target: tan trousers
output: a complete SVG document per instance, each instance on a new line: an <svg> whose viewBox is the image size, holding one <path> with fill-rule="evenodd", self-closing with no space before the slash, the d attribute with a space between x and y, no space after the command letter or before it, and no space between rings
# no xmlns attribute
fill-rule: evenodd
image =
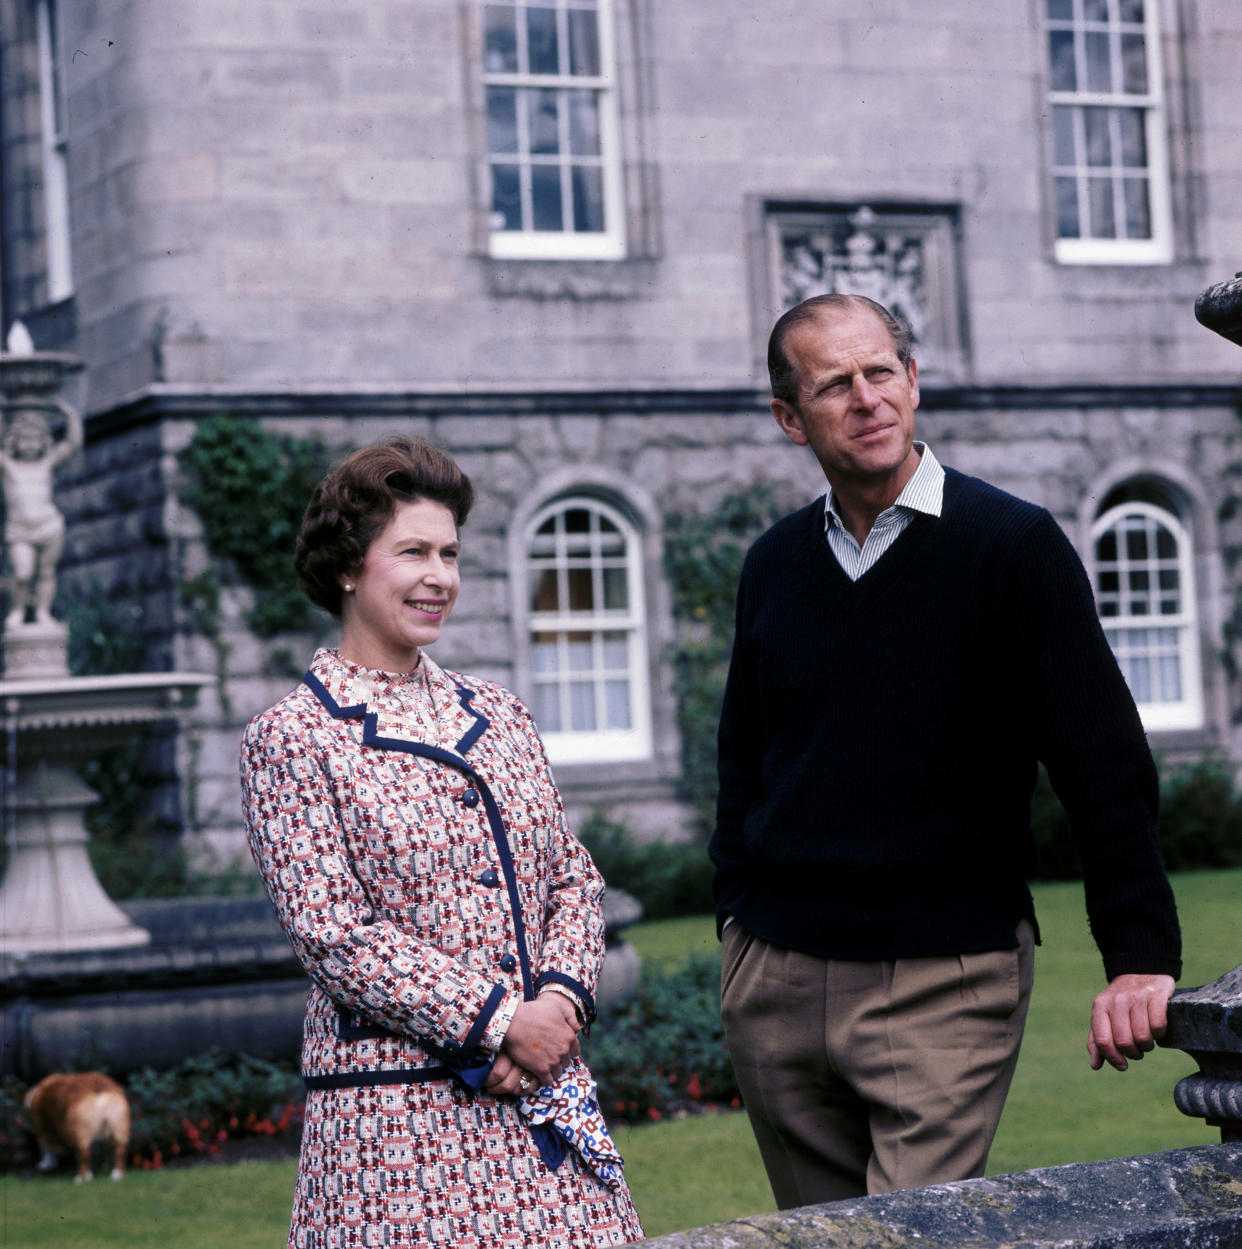
<svg viewBox="0 0 1242 1249"><path fill-rule="evenodd" d="M954 956L863 962L824 959L772 945L730 922L723 935L722 1008L726 1037L742 1094L776 1200L784 1208L981 1176L1016 1065L1033 979L1033 932L1025 920L1018 929L1019 949Z"/></svg>

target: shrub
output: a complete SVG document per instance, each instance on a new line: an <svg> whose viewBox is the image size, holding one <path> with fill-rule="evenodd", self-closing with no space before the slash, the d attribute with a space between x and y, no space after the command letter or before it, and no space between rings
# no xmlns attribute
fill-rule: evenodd
<svg viewBox="0 0 1242 1249"><path fill-rule="evenodd" d="M722 1104L737 1107L741 1100L726 1047L719 1011L720 958L715 954L701 953L670 973L646 969L635 997L621 1006L603 1009L582 1049L599 1088L601 1107L607 1117L629 1121L656 1120L673 1113Z"/></svg>
<svg viewBox="0 0 1242 1249"><path fill-rule="evenodd" d="M1229 767L1221 761L1208 759L1172 770L1161 778L1158 830L1166 866L1171 872L1242 865L1242 797L1236 790ZM1080 879L1081 866L1067 815L1042 768L1032 801L1032 828L1039 855L1037 879Z"/></svg>
<svg viewBox="0 0 1242 1249"><path fill-rule="evenodd" d="M686 843L655 842L637 845L624 825L609 820L599 812L594 812L580 829L580 836L608 884L634 895L643 904L643 918L650 920L708 913L714 909L711 887L713 868L701 839Z"/></svg>
<svg viewBox="0 0 1242 1249"><path fill-rule="evenodd" d="M1231 773L1222 762L1205 760L1193 765L1179 769L1166 778L1162 785L1159 827L1166 864L1170 870L1228 867L1242 865L1242 798L1236 792Z"/></svg>
<svg viewBox="0 0 1242 1249"><path fill-rule="evenodd" d="M232 1058L215 1050L186 1060L176 1068L160 1071L148 1067L130 1077L127 1089L131 1104L132 1128L130 1151L132 1165L146 1169L159 1168L175 1158L218 1153L223 1142L239 1136L271 1136L281 1134L301 1121L303 1104L300 1078L294 1069L243 1054Z"/></svg>
<svg viewBox="0 0 1242 1249"><path fill-rule="evenodd" d="M213 1050L165 1071L146 1068L124 1081L131 1108L130 1165L142 1169L158 1169L175 1160L217 1154L225 1142L241 1137L279 1136L300 1126L304 1106L301 1081L296 1070L246 1055L228 1056ZM8 1076L0 1089L0 1167L7 1171L33 1165L39 1154L23 1107L24 1085Z"/></svg>

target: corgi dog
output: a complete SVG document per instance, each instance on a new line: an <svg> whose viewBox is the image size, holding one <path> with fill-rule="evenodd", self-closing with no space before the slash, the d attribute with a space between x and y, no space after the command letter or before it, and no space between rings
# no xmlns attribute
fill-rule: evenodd
<svg viewBox="0 0 1242 1249"><path fill-rule="evenodd" d="M130 1109L125 1093L115 1081L99 1072L74 1074L50 1074L29 1090L24 1100L42 1155L37 1168L43 1172L56 1169L56 1148L69 1148L77 1159L76 1183L91 1180L90 1156L92 1143L98 1140L110 1141L113 1149L112 1180L123 1179L130 1129Z"/></svg>

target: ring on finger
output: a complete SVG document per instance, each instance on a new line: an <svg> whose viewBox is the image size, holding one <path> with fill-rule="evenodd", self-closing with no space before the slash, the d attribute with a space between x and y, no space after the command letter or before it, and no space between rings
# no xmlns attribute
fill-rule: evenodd
<svg viewBox="0 0 1242 1249"><path fill-rule="evenodd" d="M523 1073L518 1082L519 1089L524 1093L530 1089L533 1083L531 1078L528 1074Z"/></svg>

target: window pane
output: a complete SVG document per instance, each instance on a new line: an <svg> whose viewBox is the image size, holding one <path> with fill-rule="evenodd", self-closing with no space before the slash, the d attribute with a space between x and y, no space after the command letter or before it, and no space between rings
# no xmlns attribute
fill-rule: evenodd
<svg viewBox="0 0 1242 1249"><path fill-rule="evenodd" d="M1126 237L1137 239L1152 238L1148 181L1144 178L1127 178L1123 184L1126 216Z"/></svg>
<svg viewBox="0 0 1242 1249"><path fill-rule="evenodd" d="M560 70L555 8L527 7L527 18L529 61L529 73L557 74Z"/></svg>
<svg viewBox="0 0 1242 1249"><path fill-rule="evenodd" d="M1159 700L1167 702L1178 702L1182 700L1180 664L1176 656L1164 655L1159 658Z"/></svg>
<svg viewBox="0 0 1242 1249"><path fill-rule="evenodd" d="M558 664L558 654L557 635L550 633L541 633L536 635L536 639L532 647L532 669L535 674L550 674L556 672Z"/></svg>
<svg viewBox="0 0 1242 1249"><path fill-rule="evenodd" d="M1148 556L1148 543L1146 530L1131 528L1125 532L1125 550L1127 558L1131 560L1145 560Z"/></svg>
<svg viewBox="0 0 1242 1249"><path fill-rule="evenodd" d="M1128 589L1132 593L1149 590L1150 585L1148 572L1144 569L1132 569L1128 575Z"/></svg>
<svg viewBox="0 0 1242 1249"><path fill-rule="evenodd" d="M1112 164L1111 149L1110 116L1111 110L1103 108L1087 108L1082 110L1085 128L1087 164L1091 166L1108 166Z"/></svg>
<svg viewBox="0 0 1242 1249"><path fill-rule="evenodd" d="M560 231L563 227L563 211L559 167L537 166L531 170L532 183L533 226L535 230Z"/></svg>
<svg viewBox="0 0 1242 1249"><path fill-rule="evenodd" d="M1086 89L1090 91L1106 92L1112 90L1112 78L1109 53L1109 37L1107 33L1099 32L1089 32L1084 35L1087 80Z"/></svg>
<svg viewBox="0 0 1242 1249"><path fill-rule="evenodd" d="M1121 36L1121 47L1123 82L1122 90L1129 93L1144 94L1148 91L1147 64L1145 38L1141 35L1130 35L1126 34Z"/></svg>
<svg viewBox="0 0 1242 1249"><path fill-rule="evenodd" d="M1062 91L1076 91L1076 75L1073 32L1054 30L1049 32L1049 48L1053 90Z"/></svg>
<svg viewBox="0 0 1242 1249"><path fill-rule="evenodd" d="M515 8L489 5L484 9L485 31L485 66L487 71L492 73L517 72L518 68L516 29L516 12Z"/></svg>
<svg viewBox="0 0 1242 1249"><path fill-rule="evenodd" d="M488 150L494 154L514 154L518 153L516 102L516 90L505 87L488 87L486 95Z"/></svg>
<svg viewBox="0 0 1242 1249"><path fill-rule="evenodd" d="M619 568L607 568L603 570L604 596L604 609L610 611L626 611L629 605L627 570L623 567Z"/></svg>
<svg viewBox="0 0 1242 1249"><path fill-rule="evenodd" d="M1129 685L1133 696L1137 702L1144 703L1151 701L1151 678L1149 661L1145 656L1135 655L1122 665L1123 672Z"/></svg>
<svg viewBox="0 0 1242 1249"><path fill-rule="evenodd" d="M532 712L541 733L559 732L563 728L560 706L559 687L551 684L540 684L535 686Z"/></svg>
<svg viewBox="0 0 1242 1249"><path fill-rule="evenodd" d="M597 95L593 92L576 90L564 93L569 112L569 150L574 156L597 156L601 153Z"/></svg>
<svg viewBox="0 0 1242 1249"><path fill-rule="evenodd" d="M589 672L595 667L594 656L594 633L577 631L564 634L570 646L567 650L571 672Z"/></svg>
<svg viewBox="0 0 1242 1249"><path fill-rule="evenodd" d="M590 568L569 569L568 576L569 599L568 610L573 611L592 612L595 606L592 574Z"/></svg>
<svg viewBox="0 0 1242 1249"><path fill-rule="evenodd" d="M1180 577L1178 568L1164 568L1159 571L1158 578L1159 587L1163 591L1178 591L1180 587ZM1158 536L1161 546L1166 535L1162 530Z"/></svg>
<svg viewBox="0 0 1242 1249"><path fill-rule="evenodd" d="M1084 0L1083 9L1084 20L1090 22L1104 23L1108 21L1108 0Z"/></svg>
<svg viewBox="0 0 1242 1249"><path fill-rule="evenodd" d="M515 165L492 165L492 215L491 228L495 230L521 230L520 183L520 174L519 167Z"/></svg>
<svg viewBox="0 0 1242 1249"><path fill-rule="evenodd" d="M571 172L574 201L574 230L582 232L603 232L604 226L602 170L594 167L574 166Z"/></svg>
<svg viewBox="0 0 1242 1249"><path fill-rule="evenodd" d="M1056 21L1064 21L1072 19L1073 13L1072 0L1047 0L1046 10L1048 19Z"/></svg>
<svg viewBox="0 0 1242 1249"><path fill-rule="evenodd" d="M629 683L623 680L608 680L604 684L606 728L613 730L628 730L631 726Z"/></svg>
<svg viewBox="0 0 1242 1249"><path fill-rule="evenodd" d="M1124 166L1134 168L1147 168L1147 158L1144 110L1126 108L1113 111L1118 121L1120 148L1120 163Z"/></svg>
<svg viewBox="0 0 1242 1249"><path fill-rule="evenodd" d="M1077 179L1058 176L1055 180L1055 187L1057 207L1057 235L1062 238L1075 238L1080 237L1079 211Z"/></svg>
<svg viewBox="0 0 1242 1249"><path fill-rule="evenodd" d="M1136 23L1144 23L1143 0L1120 0L1119 9L1121 22Z"/></svg>
<svg viewBox="0 0 1242 1249"><path fill-rule="evenodd" d="M600 72L600 57L597 22L597 14L591 10L573 9L568 12L568 33L570 49L570 73L575 75L598 76Z"/></svg>
<svg viewBox="0 0 1242 1249"><path fill-rule="evenodd" d="M1113 185L1111 179L1093 178L1087 180L1090 237L1099 238L1113 238L1117 236L1113 198Z"/></svg>
<svg viewBox="0 0 1242 1249"><path fill-rule="evenodd" d="M1114 563L1117 555L1116 532L1110 528L1101 534L1097 542L1097 559L1102 562Z"/></svg>
<svg viewBox="0 0 1242 1249"><path fill-rule="evenodd" d="M531 586L530 607L533 612L555 612L560 610L557 575L555 569L545 569L532 574L530 580Z"/></svg>
<svg viewBox="0 0 1242 1249"><path fill-rule="evenodd" d="M1054 163L1059 166L1073 166L1077 164L1074 137L1074 109L1064 106L1053 106Z"/></svg>
<svg viewBox="0 0 1242 1249"><path fill-rule="evenodd" d="M570 706L570 730L575 731L593 731L596 727L596 719L593 683L586 681L576 681L569 684Z"/></svg>
<svg viewBox="0 0 1242 1249"><path fill-rule="evenodd" d="M564 519L564 528L567 533L586 533L590 531L591 525L591 512L584 508L572 508L563 513Z"/></svg>
<svg viewBox="0 0 1242 1249"><path fill-rule="evenodd" d="M535 154L557 154L560 149L558 117L558 92L551 89L525 91L528 108L528 118L530 151Z"/></svg>
<svg viewBox="0 0 1242 1249"><path fill-rule="evenodd" d="M629 653L628 634L624 632L612 631L603 633L603 652L602 656L605 669L611 672L628 669L629 661Z"/></svg>
<svg viewBox="0 0 1242 1249"><path fill-rule="evenodd" d="M1157 557L1164 560L1178 558L1178 545L1173 532L1162 525L1156 529L1156 547ZM1172 575L1176 576L1175 570Z"/></svg>

